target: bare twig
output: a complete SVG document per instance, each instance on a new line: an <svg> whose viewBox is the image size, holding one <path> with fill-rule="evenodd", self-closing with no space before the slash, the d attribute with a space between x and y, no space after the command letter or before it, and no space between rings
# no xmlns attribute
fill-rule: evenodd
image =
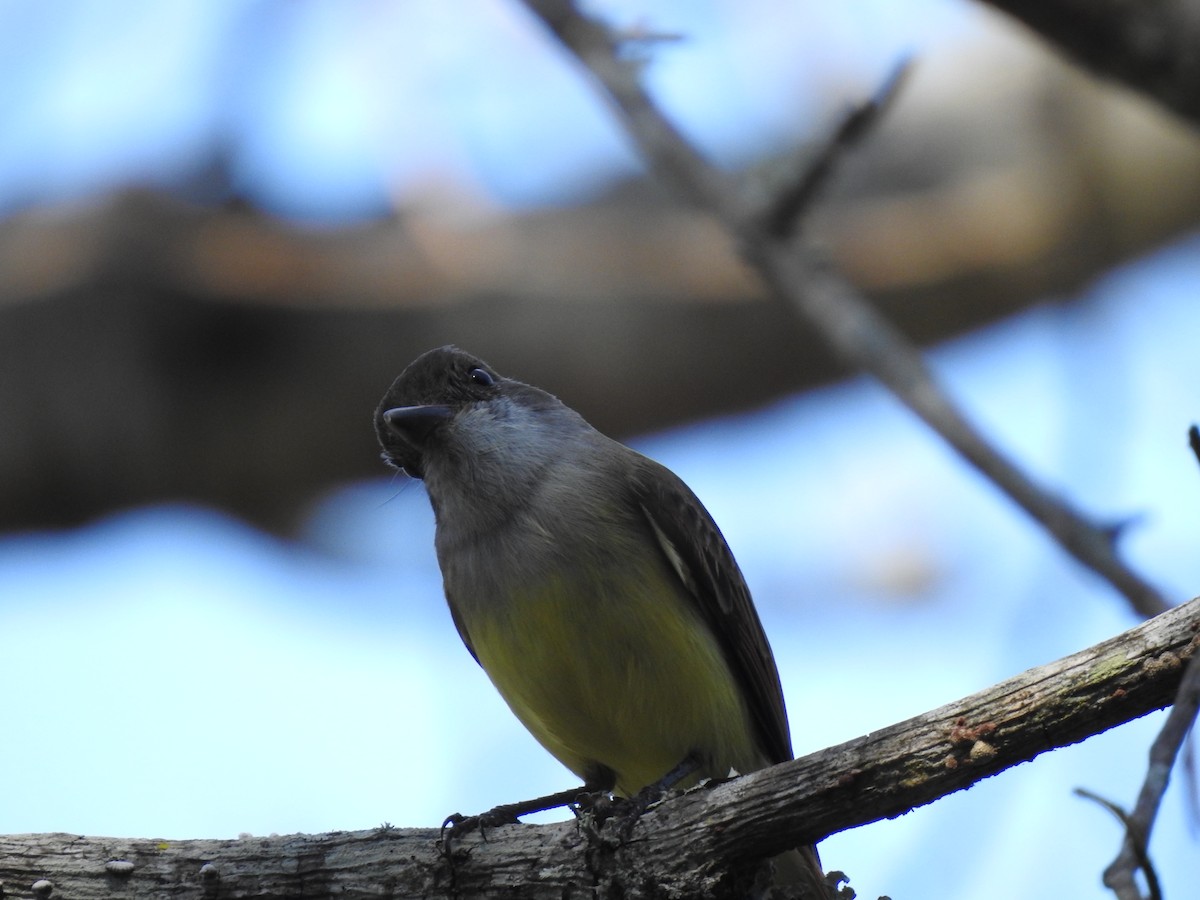
<svg viewBox="0 0 1200 900"><path fill-rule="evenodd" d="M1119 855L1104 872L1104 882L1121 900L1140 897L1133 877L1140 867L1146 876L1152 898L1156 896L1156 879L1146 857L1146 846L1178 752L1195 722L1200 703L1200 657L1198 653L1190 661L1165 723L1151 747L1148 771L1132 814L1125 819L1127 831L1125 842Z"/></svg>
<svg viewBox="0 0 1200 900"><path fill-rule="evenodd" d="M1156 872L1149 858L1148 851L1148 835L1134 818L1117 804L1086 789L1076 788L1075 793L1100 805L1111 812L1126 828L1126 846L1132 853L1137 865L1143 872L1146 878L1149 900L1161 900L1161 889ZM1132 877L1131 869L1128 885L1120 888L1113 887L1120 900L1143 900Z"/></svg>
<svg viewBox="0 0 1200 900"><path fill-rule="evenodd" d="M787 183L775 186L772 197L760 216L761 228L774 237L785 240L792 237L801 220L821 191L828 183L836 167L848 150L865 138L890 108L908 80L912 68L911 61L906 59L896 67L873 98L864 103L855 106L845 115L837 129L821 145L816 155L805 154L798 171L790 173Z"/></svg>
<svg viewBox="0 0 1200 900"><path fill-rule="evenodd" d="M1077 789L1077 793L1099 802L1120 818L1126 827L1126 836L1119 855L1105 870L1104 883L1111 888L1120 900L1143 900L1135 879L1137 869L1141 869L1146 879L1150 900L1157 900L1161 896L1157 878L1148 856L1148 844L1158 810L1167 787L1171 771L1181 748L1194 726L1200 705L1200 653L1189 662L1167 719L1150 749L1148 769L1133 814L1128 814L1116 805L1082 789ZM1194 424L1189 430L1189 445L1200 463L1200 430ZM1195 779L1189 775L1189 784Z"/></svg>
<svg viewBox="0 0 1200 900"><path fill-rule="evenodd" d="M1060 542L1077 560L1107 580L1143 615L1154 615L1169 606L1157 590L1120 560L1106 532L1036 483L990 445L941 390L916 348L884 319L846 281L765 229L753 203L689 144L657 108L640 83L636 69L620 60L615 40L605 26L579 12L571 0L526 0L527 4L600 81L651 168L689 200L714 214L777 296L812 324L843 359L876 377L985 476L994 482Z"/></svg>

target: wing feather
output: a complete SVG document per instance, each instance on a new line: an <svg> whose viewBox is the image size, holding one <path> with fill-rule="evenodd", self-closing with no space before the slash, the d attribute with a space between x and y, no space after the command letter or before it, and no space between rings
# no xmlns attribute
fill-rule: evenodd
<svg viewBox="0 0 1200 900"><path fill-rule="evenodd" d="M686 484L666 468L644 457L631 480L634 498L643 511L662 550L694 600L701 615L717 637L753 717L763 752L775 763L793 758L784 698L773 654L742 574L718 526Z"/></svg>

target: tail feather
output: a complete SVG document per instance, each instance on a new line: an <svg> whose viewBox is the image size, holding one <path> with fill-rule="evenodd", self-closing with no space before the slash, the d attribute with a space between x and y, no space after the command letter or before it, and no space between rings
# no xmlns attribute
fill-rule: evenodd
<svg viewBox="0 0 1200 900"><path fill-rule="evenodd" d="M773 900L785 898L789 900L828 900L836 896L827 884L816 846L809 845L778 855L771 860L774 870L770 888L762 896L764 900L769 896Z"/></svg>

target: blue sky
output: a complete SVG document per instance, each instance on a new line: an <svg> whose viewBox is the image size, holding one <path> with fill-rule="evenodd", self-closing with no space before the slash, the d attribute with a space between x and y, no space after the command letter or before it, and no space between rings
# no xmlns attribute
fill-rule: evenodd
<svg viewBox="0 0 1200 900"><path fill-rule="evenodd" d="M489 202L518 206L570 200L637 166L626 142L592 89L548 42L520 5L502 0L371 2L250 2L246 0L128 0L116 5L95 0L42 4L0 1L0 210L100 194L118 183L170 183L220 149L227 154L239 188L268 210L320 221L339 221L375 214L436 179L461 181ZM972 17L950 0L916 0L903 6L877 0L824 9L764 0L739 3L675 1L648 5L630 2L595 4L619 21L686 34L688 39L659 46L646 76L679 121L717 158L730 162L762 151L765 142L802 134L835 95L850 103L869 92L900 56L971 29Z"/></svg>
<svg viewBox="0 0 1200 900"><path fill-rule="evenodd" d="M348 486L315 503L303 545L288 545L211 511L179 506L126 512L74 531L0 537L0 679L13 732L0 746L0 830L192 838L421 824L569 786L572 778L522 731L458 641L442 600L424 489L382 469L377 480ZM490 204L563 202L596 189L583 174L610 175L633 166L624 142L581 82L511 5L482 0L451 20L447 3L146 3L121 4L0 4L0 210L97 196L119 182L165 183L223 144L244 190L274 211L328 223L373 214L439 176L461 179ZM1074 564L875 385L857 379L746 414L639 439L637 446L683 475L716 516L747 575L778 657L799 753L890 724L1107 637L1135 623L1114 594ZM1184 437L1197 412L1200 245L1194 237L1118 272L1093 288L1085 306L1039 310L936 351L935 367L988 433L1040 478L1102 519L1141 515L1122 545L1130 560L1178 600L1193 594L1200 476ZM822 847L828 866L848 870L861 897L1104 897L1098 876L1120 844L1117 824L1070 791L1082 785L1123 804L1134 799L1157 716L1010 771L916 813L834 837ZM649 74L668 106L718 159L733 162L827 114L829 80L847 100L867 92L900 54L969 35L974 19L957 3L867 3L822 10L757 2L659 4L649 24L692 36L662 49ZM1171 897L1188 895L1196 851L1173 785L1152 848ZM606 5L638 22L639 4Z"/></svg>

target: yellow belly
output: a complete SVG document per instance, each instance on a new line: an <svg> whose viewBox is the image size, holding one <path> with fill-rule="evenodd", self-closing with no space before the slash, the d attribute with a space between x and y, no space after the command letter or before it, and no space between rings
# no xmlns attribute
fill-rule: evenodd
<svg viewBox="0 0 1200 900"><path fill-rule="evenodd" d="M646 571L599 579L601 587L584 590L570 579L543 583L517 599L495 604L472 604L474 613L463 621L481 665L518 718L550 753L585 780L600 764L616 773L616 793L630 796L663 776L690 754L697 754L702 768L696 777L724 777L731 768L744 773L764 766L741 693L712 634L687 603L680 586L664 566L652 566Z"/></svg>

